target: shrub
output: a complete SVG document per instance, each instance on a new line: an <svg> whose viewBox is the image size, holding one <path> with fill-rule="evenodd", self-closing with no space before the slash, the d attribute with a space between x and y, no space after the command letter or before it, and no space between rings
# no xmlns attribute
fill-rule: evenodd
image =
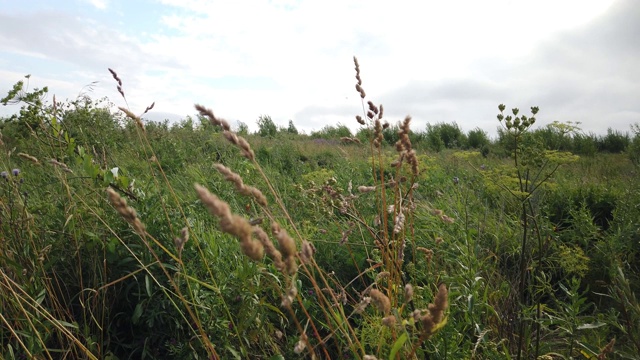
<svg viewBox="0 0 640 360"><path fill-rule="evenodd" d="M270 137L272 138L276 136L278 129L276 125L273 121L270 116L266 115L261 115L256 122L258 126L258 130L257 134L262 137Z"/></svg>

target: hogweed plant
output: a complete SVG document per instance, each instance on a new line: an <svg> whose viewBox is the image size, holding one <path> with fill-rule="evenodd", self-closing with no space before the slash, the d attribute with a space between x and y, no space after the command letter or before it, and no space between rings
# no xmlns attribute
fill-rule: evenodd
<svg viewBox="0 0 640 360"><path fill-rule="evenodd" d="M549 288L543 267L544 257L548 255L551 237L544 229L539 217L541 202L540 190L552 186L552 178L561 165L577 160L577 156L570 153L544 149L529 133L539 111L539 107L531 107L531 117L520 113L519 108L512 108L511 113L505 116L506 105L500 104L498 108L500 113L496 116L501 125L505 141L510 145L512 165L511 169L499 169L493 172L485 172L490 179L514 199L519 213L521 230L517 277L516 281L518 314L515 314L517 327L516 348L517 359L528 358L530 354L529 341L535 339L533 354L536 359L540 354L542 303L541 298ZM526 312L533 305L536 309L533 315ZM538 243L532 247L532 239Z"/></svg>

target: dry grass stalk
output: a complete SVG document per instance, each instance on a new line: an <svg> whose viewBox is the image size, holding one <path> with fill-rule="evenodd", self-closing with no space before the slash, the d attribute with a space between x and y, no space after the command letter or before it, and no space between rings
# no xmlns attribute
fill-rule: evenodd
<svg viewBox="0 0 640 360"><path fill-rule="evenodd" d="M386 271L384 271L377 274L376 277L375 281L377 282L381 280L389 277L390 276L390 272Z"/></svg>
<svg viewBox="0 0 640 360"><path fill-rule="evenodd" d="M174 240L174 243L178 252L178 257L182 258L181 257L182 252L185 244L188 240L189 238L189 234L188 229L189 228L185 227L181 230L181 234L180 237L176 237Z"/></svg>
<svg viewBox="0 0 640 360"><path fill-rule="evenodd" d="M252 238L253 230L251 224L244 218L238 215L232 214L228 204L214 195L210 193L207 189L196 183L195 188L200 199L212 215L220 218L219 223L222 231L237 237L240 242L243 253L253 260L257 261L262 259L264 252L264 248L261 242L257 241Z"/></svg>
<svg viewBox="0 0 640 360"><path fill-rule="evenodd" d="M367 193L372 192L376 190L376 186L358 186L358 188L357 188L360 193Z"/></svg>
<svg viewBox="0 0 640 360"><path fill-rule="evenodd" d="M69 173L73 173L73 171L65 164L58 161L54 159L50 159L49 163L50 162L53 165L60 168L64 171Z"/></svg>
<svg viewBox="0 0 640 360"><path fill-rule="evenodd" d="M613 348L615 344L615 338L613 338L600 352L597 357L598 360L603 360L607 358L607 354L611 353L613 352Z"/></svg>
<svg viewBox="0 0 640 360"><path fill-rule="evenodd" d="M205 117L208 118L211 123L216 126L220 126L225 131L231 131L231 128L229 124L226 120L217 118L211 109L208 109L201 105L197 104L196 103L195 108L198 111L200 115Z"/></svg>
<svg viewBox="0 0 640 360"><path fill-rule="evenodd" d="M140 221L135 210L131 207L127 206L126 200L120 196L117 192L110 188L108 188L107 191L109 200L119 213L129 224L133 226L134 230L141 236L145 236L146 233L144 224Z"/></svg>
<svg viewBox="0 0 640 360"><path fill-rule="evenodd" d="M394 228L393 230L395 234L399 234L404 228L406 218L402 210L396 215L394 222Z"/></svg>
<svg viewBox="0 0 640 360"><path fill-rule="evenodd" d="M412 299L414 292L412 285L408 283L408 284L405 285L404 292L404 297L406 302L410 301Z"/></svg>
<svg viewBox="0 0 640 360"><path fill-rule="evenodd" d="M384 139L385 138L383 138L381 121L377 118L374 122L374 136L373 143L376 148L380 148L381 145Z"/></svg>
<svg viewBox="0 0 640 360"><path fill-rule="evenodd" d="M412 170L412 174L417 177L418 173L418 161L415 150L412 149L412 145L409 137L410 131L411 116L406 116L400 127L398 132L399 138L395 145L396 146L396 150L399 154L398 158L396 161L398 167L404 159L410 165Z"/></svg>
<svg viewBox="0 0 640 360"><path fill-rule="evenodd" d="M361 142L358 138L352 137L341 137L340 139L342 143L346 144L350 143L354 143L361 144Z"/></svg>
<svg viewBox="0 0 640 360"><path fill-rule="evenodd" d="M396 319L395 315L388 315L382 319L382 323L383 325L388 327L391 328L396 324Z"/></svg>
<svg viewBox="0 0 640 360"><path fill-rule="evenodd" d="M305 240L303 240L300 253L300 257L303 264L310 264L313 259L313 255L315 254L316 250L315 246L311 243Z"/></svg>
<svg viewBox="0 0 640 360"><path fill-rule="evenodd" d="M360 94L360 95L363 100L366 96L366 94L363 89L361 85L362 85L362 81L360 75L360 70L358 61L356 57L355 56L353 57L356 73L356 78L357 80L356 89Z"/></svg>
<svg viewBox="0 0 640 360"><path fill-rule="evenodd" d="M20 157L27 160L39 165L40 164L38 159L35 157L31 155L25 153L20 152L20 153L16 154Z"/></svg>
<svg viewBox="0 0 640 360"><path fill-rule="evenodd" d="M294 347L294 353L299 354L301 354L304 350L306 346L307 338L305 334L302 334L299 340Z"/></svg>
<svg viewBox="0 0 640 360"><path fill-rule="evenodd" d="M240 149L243 156L251 161L255 161L255 155L248 142L242 137L230 131L224 131L223 136L231 143L236 146Z"/></svg>
<svg viewBox="0 0 640 360"><path fill-rule="evenodd" d="M234 184L235 188L243 195L253 197L261 206L266 207L267 205L267 199L260 190L254 187L245 185L241 177L230 169L221 164L214 164L215 169L224 176L226 180Z"/></svg>
<svg viewBox="0 0 640 360"><path fill-rule="evenodd" d="M126 114L126 116L130 118L136 122L137 126L139 126L142 130L146 130L145 129L144 125L140 117L134 114L134 113L127 109L123 107L118 107L118 109Z"/></svg>
<svg viewBox="0 0 640 360"><path fill-rule="evenodd" d="M286 269L286 265L283 261L282 254L275 247L273 243L264 230L260 227L254 226L254 233L258 239L262 244L268 257L272 259L276 268L280 271L284 271Z"/></svg>
<svg viewBox="0 0 640 360"><path fill-rule="evenodd" d="M362 313L370 303L371 301L371 297L367 296L363 297L359 304L358 304L354 310L355 313L358 314Z"/></svg>
<svg viewBox="0 0 640 360"><path fill-rule="evenodd" d="M110 68L108 68L108 70L111 74L114 79L118 84L117 89L123 98L125 98L125 95L122 88L122 82L115 71Z"/></svg>
<svg viewBox="0 0 640 360"><path fill-rule="evenodd" d="M293 283L292 281L291 285L287 291L287 293L283 295L283 297L281 305L283 307L290 307L295 299L298 293L297 288L294 281Z"/></svg>
<svg viewBox="0 0 640 360"><path fill-rule="evenodd" d="M391 304L389 299L387 296L377 289L372 289L369 294L373 303L378 309L378 310L384 314L388 314L391 309Z"/></svg>
<svg viewBox="0 0 640 360"><path fill-rule="evenodd" d="M296 273L297 269L297 265L295 257L297 251L295 241L289 235L286 230L281 228L279 224L273 222L271 226L273 235L278 239L280 253L281 253L285 263L286 267L287 273L291 275Z"/></svg>
<svg viewBox="0 0 640 360"><path fill-rule="evenodd" d="M443 321L445 311L448 307L448 291L446 285L440 284L438 291L434 299L434 303L428 305L428 309L427 313L421 316L419 320L422 324L424 337L428 339L434 333L437 328L437 325Z"/></svg>

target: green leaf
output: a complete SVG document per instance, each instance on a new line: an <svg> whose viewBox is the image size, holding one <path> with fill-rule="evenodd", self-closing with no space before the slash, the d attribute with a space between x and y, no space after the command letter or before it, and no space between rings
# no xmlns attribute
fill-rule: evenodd
<svg viewBox="0 0 640 360"><path fill-rule="evenodd" d="M79 328L77 324L73 323L66 322L61 320L56 320L56 324L57 323L66 327L74 329L78 329Z"/></svg>
<svg viewBox="0 0 640 360"><path fill-rule="evenodd" d="M583 324L577 327L578 330L589 329L593 329L601 327L606 325L606 323L598 322L590 324Z"/></svg>
<svg viewBox="0 0 640 360"><path fill-rule="evenodd" d="M137 324L143 312L142 304L140 303L139 302L136 306L132 315L132 322L133 324Z"/></svg>
<svg viewBox="0 0 640 360"><path fill-rule="evenodd" d="M152 287L151 280L149 275L145 275L145 285L147 293L147 294L150 298L152 294Z"/></svg>
<svg viewBox="0 0 640 360"><path fill-rule="evenodd" d="M395 359L398 352L402 347L407 340L408 340L408 336L406 332L405 332L396 340L393 346L389 355L389 360L393 360Z"/></svg>

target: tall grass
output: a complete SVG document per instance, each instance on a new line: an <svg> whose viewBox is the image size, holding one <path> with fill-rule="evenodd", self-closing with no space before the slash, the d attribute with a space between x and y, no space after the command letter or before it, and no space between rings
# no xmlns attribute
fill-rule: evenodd
<svg viewBox="0 0 640 360"><path fill-rule="evenodd" d="M584 166L598 175L610 168L625 169L620 157L612 155L606 165L593 159L579 160L563 174L555 164L569 155L552 151L536 157L535 141L518 132L511 164L503 158L484 158L474 152L447 151L428 155L416 151L410 116L395 124L387 122L383 107L366 96L358 61L354 57L356 90L361 99L362 113L354 118L363 127L356 138L338 130L311 139L291 133L278 139L236 133L229 123L204 106L194 107L207 126L153 124L142 119L153 104L139 115L124 105L118 116L84 98L44 105L44 90L26 91L22 82L2 102L23 101L21 115L3 122L1 210L2 241L0 245L2 352L4 358L215 358L457 359L462 358L631 358L638 348L636 322L640 315L635 297L638 285L633 245L637 238L634 199L640 199L637 185L620 186L621 175L605 185L583 176L580 189L574 185ZM84 118L105 126L102 140L86 135ZM125 105L127 89L116 71L110 70ZM596 220L604 204L616 208L606 215L608 229ZM604 187L616 187L616 192L601 192Z"/></svg>

